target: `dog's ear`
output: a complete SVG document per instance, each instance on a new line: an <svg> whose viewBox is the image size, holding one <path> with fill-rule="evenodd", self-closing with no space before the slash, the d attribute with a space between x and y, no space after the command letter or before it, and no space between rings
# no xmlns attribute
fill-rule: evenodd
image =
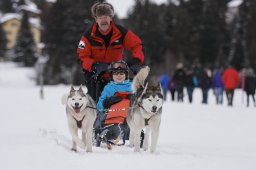
<svg viewBox="0 0 256 170"><path fill-rule="evenodd" d="M71 87L70 92L74 92L75 90L72 84Z"/></svg>
<svg viewBox="0 0 256 170"><path fill-rule="evenodd" d="M88 89L85 85L84 87L84 91L83 89L84 94L87 94L88 93ZM82 88L82 83L81 86Z"/></svg>
<svg viewBox="0 0 256 170"><path fill-rule="evenodd" d="M79 92L83 92L82 85L83 84L81 84L78 90Z"/></svg>
<svg viewBox="0 0 256 170"><path fill-rule="evenodd" d="M82 93L87 94L88 90L86 86L85 86L83 91L82 86L82 84L81 84L78 91Z"/></svg>

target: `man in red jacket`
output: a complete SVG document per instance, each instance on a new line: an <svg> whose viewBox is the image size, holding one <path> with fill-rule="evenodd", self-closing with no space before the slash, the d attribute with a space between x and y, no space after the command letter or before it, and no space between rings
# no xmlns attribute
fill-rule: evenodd
<svg viewBox="0 0 256 170"><path fill-rule="evenodd" d="M222 80L223 78L224 87L225 89L228 102L228 105L231 106L232 106L233 102L234 91L237 86L238 86L239 82L239 74L237 70L231 66L229 66L223 73Z"/></svg>
<svg viewBox="0 0 256 170"><path fill-rule="evenodd" d="M85 81L88 88L89 93L95 101L98 95L93 94L96 86L95 82L92 78L98 75L103 71L106 71L108 66L111 62L123 59L123 52L125 48L130 51L132 55L132 59L127 61L127 63L131 70L135 72L138 71L139 66L144 62L144 55L142 49L142 42L140 38L131 31L126 29L120 25L116 25L112 20L114 15L114 9L112 5L108 3L104 2L98 2L93 5L91 9L92 17L96 20L93 24L82 36L77 49L78 56L82 63L82 67L84 71L85 75Z"/></svg>

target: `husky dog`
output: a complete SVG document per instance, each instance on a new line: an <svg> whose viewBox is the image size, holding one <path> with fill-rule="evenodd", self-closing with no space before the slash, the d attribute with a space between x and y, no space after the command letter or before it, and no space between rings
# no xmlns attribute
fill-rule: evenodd
<svg viewBox="0 0 256 170"><path fill-rule="evenodd" d="M135 94L135 98L132 104L132 108L129 112L127 119L127 122L130 128L130 135L129 139L130 141L130 145L134 145L134 151L139 153L140 149L140 137L143 127L145 131L143 146L144 151L148 150L150 130L151 132L151 140L150 153L154 153L156 149L156 146L159 134L159 130L161 119L162 108L163 100L163 96L160 84L160 82L153 79L149 75L150 67L143 67L134 78L133 81L132 87Z"/></svg>
<svg viewBox="0 0 256 170"><path fill-rule="evenodd" d="M62 97L62 104L66 104L66 113L68 122L69 130L71 134L72 138L72 146L71 150L76 151L77 151L77 144L80 148L85 149L85 147L87 152L92 152L92 141L93 125L97 115L96 109L96 105L92 98L87 94L88 90L86 87L84 92L82 89L82 84L79 89L80 90L75 90L73 86L71 88L70 92ZM81 129L82 133L82 141L78 136L78 129Z"/></svg>

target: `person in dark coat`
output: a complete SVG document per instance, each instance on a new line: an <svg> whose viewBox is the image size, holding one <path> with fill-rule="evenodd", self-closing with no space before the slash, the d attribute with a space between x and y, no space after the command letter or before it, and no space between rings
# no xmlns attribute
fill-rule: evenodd
<svg viewBox="0 0 256 170"><path fill-rule="evenodd" d="M171 77L170 78L169 84L169 88L171 95L171 101L175 101L175 92L176 90L175 83Z"/></svg>
<svg viewBox="0 0 256 170"><path fill-rule="evenodd" d="M182 63L178 63L177 65L177 69L174 74L173 79L173 80L175 84L175 88L177 92L178 98L178 102L183 102L183 98L184 96L183 91L186 81L186 74L183 68L183 64Z"/></svg>
<svg viewBox="0 0 256 170"><path fill-rule="evenodd" d="M201 74L199 78L199 85L202 91L202 103L204 104L208 104L208 94L209 90L211 87L211 79L210 70L204 69Z"/></svg>
<svg viewBox="0 0 256 170"><path fill-rule="evenodd" d="M187 72L186 82L186 86L189 102L190 103L192 103L193 99L193 93L195 86L195 81L194 83L195 77L194 73L192 69L189 69Z"/></svg>
<svg viewBox="0 0 256 170"><path fill-rule="evenodd" d="M256 106L255 99L256 82L256 79L255 74L252 68L250 68L246 70L245 81L245 89L244 89L246 93L247 97L247 107L249 107L249 98L251 95L253 100L254 106Z"/></svg>
<svg viewBox="0 0 256 170"><path fill-rule="evenodd" d="M223 98L224 86L222 78L222 74L220 69L216 69L214 72L212 81L213 91L216 98L216 104L222 104L223 102Z"/></svg>

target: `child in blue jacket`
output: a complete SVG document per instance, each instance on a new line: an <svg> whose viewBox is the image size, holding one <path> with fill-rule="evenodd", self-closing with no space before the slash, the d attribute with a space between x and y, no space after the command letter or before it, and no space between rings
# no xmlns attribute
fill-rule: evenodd
<svg viewBox="0 0 256 170"><path fill-rule="evenodd" d="M110 66L109 72L112 79L104 88L99 98L97 105L97 109L101 110L110 108L110 106L122 100L121 96L115 96L113 95L117 92L132 92L131 86L131 82L132 81L128 80L128 67L126 63L122 60L118 60L120 61L113 62Z"/></svg>
<svg viewBox="0 0 256 170"><path fill-rule="evenodd" d="M97 109L100 110L99 114L101 121L105 113L104 109L109 109L112 105L121 101L123 97L119 96L115 96L113 95L117 92L132 92L131 86L131 82L132 81L128 80L128 72L129 70L127 64L122 60L121 60L111 63L109 70L110 76L112 79L104 88L99 98L97 105ZM108 126L106 130L105 138L108 140L115 140L115 144L119 141L119 137L121 132L121 129L120 124L113 124L115 125ZM112 148L111 144L107 142L107 148L110 149Z"/></svg>

